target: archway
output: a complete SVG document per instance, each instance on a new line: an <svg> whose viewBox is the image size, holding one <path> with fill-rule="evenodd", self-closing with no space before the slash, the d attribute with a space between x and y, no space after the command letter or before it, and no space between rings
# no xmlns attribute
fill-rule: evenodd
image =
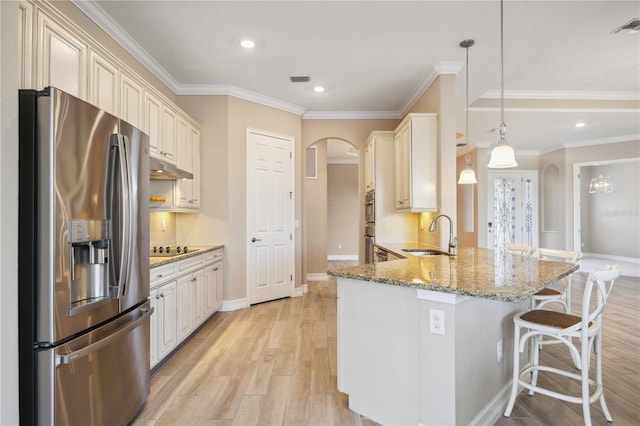
<svg viewBox="0 0 640 426"><path fill-rule="evenodd" d="M360 218L360 150L350 142L340 138L326 138L317 141L306 148L304 178L304 211L307 281L326 280L327 260L358 260L361 235Z"/></svg>

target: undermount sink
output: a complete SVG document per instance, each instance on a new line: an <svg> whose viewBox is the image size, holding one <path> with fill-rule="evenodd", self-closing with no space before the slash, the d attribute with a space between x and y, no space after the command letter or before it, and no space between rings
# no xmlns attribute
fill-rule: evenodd
<svg viewBox="0 0 640 426"><path fill-rule="evenodd" d="M408 253L414 256L428 257L429 256L441 256L439 255L451 256L452 254L443 251L428 249L403 249L403 251Z"/></svg>

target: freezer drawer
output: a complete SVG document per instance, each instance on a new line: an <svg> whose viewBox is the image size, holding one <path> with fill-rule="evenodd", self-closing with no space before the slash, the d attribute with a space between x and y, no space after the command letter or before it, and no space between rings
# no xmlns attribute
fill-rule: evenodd
<svg viewBox="0 0 640 426"><path fill-rule="evenodd" d="M37 385L38 399L38 424L75 425L81 424L104 425L126 424L133 418L143 405L149 393L149 341L151 308L148 301L139 307L88 334L82 336L56 348L37 352L37 359L39 372Z"/></svg>

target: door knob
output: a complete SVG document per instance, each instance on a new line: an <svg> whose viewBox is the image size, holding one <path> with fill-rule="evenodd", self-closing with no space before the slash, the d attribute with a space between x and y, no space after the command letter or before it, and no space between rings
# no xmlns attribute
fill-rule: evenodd
<svg viewBox="0 0 640 426"><path fill-rule="evenodd" d="M258 239L254 237L251 239L251 242L256 243L254 242L261 241L263 240L259 239Z"/></svg>

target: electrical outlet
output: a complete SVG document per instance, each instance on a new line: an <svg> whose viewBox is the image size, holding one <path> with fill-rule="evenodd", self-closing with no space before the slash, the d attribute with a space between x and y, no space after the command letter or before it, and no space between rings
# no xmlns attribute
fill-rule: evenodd
<svg viewBox="0 0 640 426"><path fill-rule="evenodd" d="M342 249L342 244L339 243L338 245L338 249Z"/></svg>
<svg viewBox="0 0 640 426"><path fill-rule="evenodd" d="M503 354L502 339L499 339L497 343L497 362L500 363L503 357Z"/></svg>
<svg viewBox="0 0 640 426"><path fill-rule="evenodd" d="M444 312L440 310L429 309L430 325L430 332L436 334L445 335L445 323Z"/></svg>

